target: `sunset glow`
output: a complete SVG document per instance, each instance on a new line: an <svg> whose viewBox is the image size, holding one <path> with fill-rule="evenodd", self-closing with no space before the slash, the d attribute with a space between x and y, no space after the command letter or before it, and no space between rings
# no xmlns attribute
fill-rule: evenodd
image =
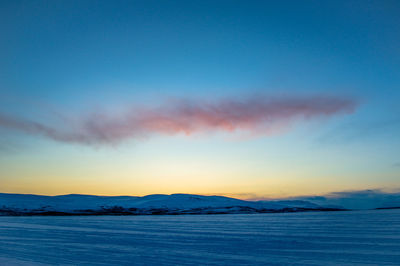
<svg viewBox="0 0 400 266"><path fill-rule="evenodd" d="M244 199L279 198L303 195L320 195L332 192L370 189L399 190L400 160L400 101L399 4L389 1L386 5L373 2L353 4L309 1L289 3L256 1L252 4L242 1L99 1L95 6L89 1L10 1L1 4L0 15L2 21L0 31L3 40L0 50L0 192L54 195L74 193L104 195L135 195L185 193L208 195L224 195Z"/></svg>

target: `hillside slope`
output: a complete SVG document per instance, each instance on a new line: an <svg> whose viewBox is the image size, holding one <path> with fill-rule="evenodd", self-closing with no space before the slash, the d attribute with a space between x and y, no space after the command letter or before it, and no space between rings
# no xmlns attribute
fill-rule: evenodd
<svg viewBox="0 0 400 266"><path fill-rule="evenodd" d="M105 196L79 195L75 194L56 196L47 196L24 194L12 194L0 193L0 214L7 215L55 215L124 214L128 215L149 214L204 214L227 213L252 213L275 212L286 212L316 210L332 210L337 208L325 208L319 205L305 201L298 200L272 201L248 201L220 196L206 196L186 194L175 194L169 195L157 194L140 197L126 196Z"/></svg>

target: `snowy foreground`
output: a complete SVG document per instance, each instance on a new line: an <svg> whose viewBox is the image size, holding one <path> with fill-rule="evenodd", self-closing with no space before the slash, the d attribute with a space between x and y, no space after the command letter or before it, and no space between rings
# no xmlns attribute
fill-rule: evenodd
<svg viewBox="0 0 400 266"><path fill-rule="evenodd" d="M284 264L297 265L352 265L356 264L383 265L400 265L400 210L379 210L335 212L309 212L287 213L252 214L154 216L69 216L47 217L40 216L0 217L0 265L205 265L280 265Z"/></svg>

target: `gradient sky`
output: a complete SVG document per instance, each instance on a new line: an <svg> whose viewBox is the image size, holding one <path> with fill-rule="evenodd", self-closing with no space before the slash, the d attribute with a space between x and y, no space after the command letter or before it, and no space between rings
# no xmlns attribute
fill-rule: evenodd
<svg viewBox="0 0 400 266"><path fill-rule="evenodd" d="M400 189L400 1L93 1L9 1L0 2L0 192L49 194L48 195L76 193L110 195L141 195L157 193L187 193L228 195L243 198L280 197L328 193L334 191L369 189Z"/></svg>

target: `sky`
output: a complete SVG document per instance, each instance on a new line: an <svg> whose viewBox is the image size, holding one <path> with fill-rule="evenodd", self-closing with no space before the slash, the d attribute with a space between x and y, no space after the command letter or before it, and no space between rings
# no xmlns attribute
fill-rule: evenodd
<svg viewBox="0 0 400 266"><path fill-rule="evenodd" d="M231 196L239 198L275 198L369 189L396 190L400 188L400 29L400 3L395 1L90 1L0 1L0 192L53 195L74 193L108 195L136 195L182 193Z"/></svg>

